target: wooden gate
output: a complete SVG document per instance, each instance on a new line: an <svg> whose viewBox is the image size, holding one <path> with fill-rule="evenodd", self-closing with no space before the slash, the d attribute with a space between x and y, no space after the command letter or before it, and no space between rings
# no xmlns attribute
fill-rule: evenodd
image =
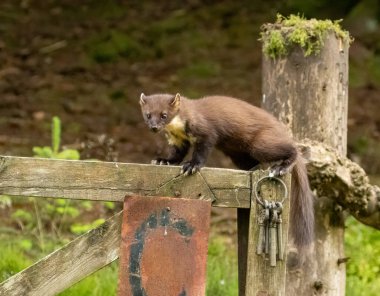
<svg viewBox="0 0 380 296"><path fill-rule="evenodd" d="M125 195L153 196L161 196L182 197L212 201L212 206L247 209L250 228L247 229L246 238L249 247L244 262L239 258L240 283L250 288L253 296L259 291L275 295L285 295L285 285L286 261L280 261L276 267L270 267L269 261L262 256L256 255L256 205L255 198L251 198L253 186L260 177L267 176L268 172L260 171L251 172L236 170L205 168L193 176L180 176L180 167L89 161L77 161L11 157L0 157L0 193L9 195L60 198L123 202ZM0 285L0 295L55 295L118 258L121 232L120 228L122 213L120 212L98 227L79 237L60 249L50 254L33 265L8 279ZM268 198L281 199L277 195L283 194L283 189L275 184L265 187L268 193L260 192ZM284 244L286 245L288 226L288 217L289 205L283 211ZM290 189L290 175L283 178Z"/></svg>

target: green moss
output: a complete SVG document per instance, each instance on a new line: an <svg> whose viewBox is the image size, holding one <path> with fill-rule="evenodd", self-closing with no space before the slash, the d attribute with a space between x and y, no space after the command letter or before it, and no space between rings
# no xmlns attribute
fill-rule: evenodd
<svg viewBox="0 0 380 296"><path fill-rule="evenodd" d="M283 56L287 54L287 49L285 45L285 40L281 32L277 31L273 31L271 34L270 38L270 42L264 42L264 51L269 57L274 58L278 57L279 56Z"/></svg>
<svg viewBox="0 0 380 296"><path fill-rule="evenodd" d="M299 46L303 49L305 57L314 54L318 54L322 48L325 35L329 32L334 32L337 37L349 42L352 40L348 32L342 29L340 25L340 20L336 21L326 20L307 19L298 15L291 15L287 18L279 14L278 13L276 22L273 24L267 24L263 25L260 39L263 43L263 50L265 55L274 59L275 58L287 55L290 49L295 46Z"/></svg>
<svg viewBox="0 0 380 296"><path fill-rule="evenodd" d="M211 61L199 61L191 64L184 68L179 71L180 76L186 78L209 78L214 77L220 75L220 73L221 69L219 64Z"/></svg>
<svg viewBox="0 0 380 296"><path fill-rule="evenodd" d="M134 59L145 58L150 55L144 46L140 44L140 42L131 36L121 31L116 30L112 30L108 32L103 32L97 35L93 38L87 41L85 47L86 51L93 60L99 63L104 63L113 62L117 61L120 57Z"/></svg>

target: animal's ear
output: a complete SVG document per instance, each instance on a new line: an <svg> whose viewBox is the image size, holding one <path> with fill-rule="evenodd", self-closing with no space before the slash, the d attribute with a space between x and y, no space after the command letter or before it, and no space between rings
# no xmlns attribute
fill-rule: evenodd
<svg viewBox="0 0 380 296"><path fill-rule="evenodd" d="M145 99L146 97L144 93L141 93L140 97L140 101L139 102L141 106L146 104L146 100Z"/></svg>
<svg viewBox="0 0 380 296"><path fill-rule="evenodd" d="M170 106L174 108L178 108L180 104L180 99L181 97L179 93L177 93L174 98L170 101Z"/></svg>

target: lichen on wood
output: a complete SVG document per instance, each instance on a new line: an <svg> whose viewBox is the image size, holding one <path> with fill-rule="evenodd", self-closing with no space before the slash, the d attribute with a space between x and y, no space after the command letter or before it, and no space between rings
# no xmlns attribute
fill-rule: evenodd
<svg viewBox="0 0 380 296"><path fill-rule="evenodd" d="M266 56L274 59L281 57L286 56L294 46L300 46L303 50L305 57L318 54L323 46L325 37L327 33L332 32L344 42L351 42L352 40L348 32L342 29L340 25L341 20L334 21L328 20L307 19L298 15L291 15L287 18L278 13L276 22L263 25L260 39L263 43L263 51Z"/></svg>
<svg viewBox="0 0 380 296"><path fill-rule="evenodd" d="M358 220L367 225L368 225L380 230L380 188L369 183L369 179L365 172L359 165L344 157L339 155L334 149L313 141L305 141L299 146L304 150L308 150L310 155L307 165L310 182L312 187L316 192L318 196L327 196L334 199L342 208L346 209Z"/></svg>

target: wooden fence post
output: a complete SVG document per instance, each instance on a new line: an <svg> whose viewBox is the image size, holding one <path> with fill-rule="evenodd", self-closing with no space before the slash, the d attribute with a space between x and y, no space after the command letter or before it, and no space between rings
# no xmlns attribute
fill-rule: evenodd
<svg viewBox="0 0 380 296"><path fill-rule="evenodd" d="M276 266L271 266L269 256L264 254L259 255L256 253L258 242L259 227L257 218L261 208L256 201L255 188L258 182L262 185L257 188L260 192L260 197L270 202L275 201L282 201L284 198L282 213L282 237L283 245L286 246L288 238L290 203L289 196L291 189L290 174L282 177L283 185L277 181L265 180L268 175L268 171L255 171L252 175L251 209L238 209L238 257L239 263L239 296L252 296L261 295L284 296L286 283L286 252L283 260L277 260ZM284 199L287 190L288 194L286 199Z"/></svg>
<svg viewBox="0 0 380 296"><path fill-rule="evenodd" d="M333 30L326 33L323 47L319 53L305 57L302 49L298 46L293 47L285 57L274 58L264 57L263 62L263 107L268 110L288 126L297 141L306 138L321 142L334 148L342 155L346 154L347 116L348 80L348 38L338 38ZM340 264L339 259L344 257L344 219L339 206L326 196L317 196L315 207L316 220L315 241L305 262L300 268L296 266L297 256L293 247L289 246L286 295L345 295L345 264Z"/></svg>
<svg viewBox="0 0 380 296"><path fill-rule="evenodd" d="M287 254L283 252L284 260L277 260L276 266L271 266L269 255L257 255L258 237L259 232L258 217L261 207L256 200L256 195L254 191L257 183L262 184L257 190L260 191L260 196L268 201L281 201L284 199L281 216L282 222L282 233L281 233L283 245L287 246L288 237L290 204L291 180L290 175L286 175L282 179L286 187L286 189L277 181L267 181L263 185L260 180L261 178L268 176L268 171L263 171L252 176L252 186L253 190L251 198L251 205L248 236L247 264L246 285L244 296L284 296L286 284L286 264ZM288 193L285 199L286 190Z"/></svg>

